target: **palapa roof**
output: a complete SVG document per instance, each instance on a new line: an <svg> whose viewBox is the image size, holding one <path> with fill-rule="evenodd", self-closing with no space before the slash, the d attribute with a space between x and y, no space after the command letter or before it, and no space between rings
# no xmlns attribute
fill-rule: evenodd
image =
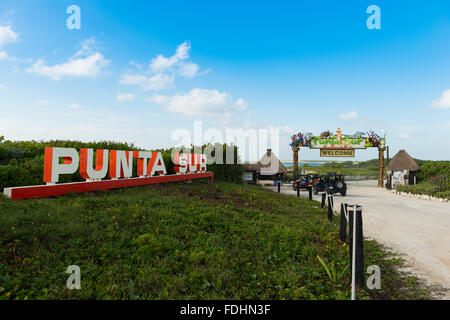
<svg viewBox="0 0 450 320"><path fill-rule="evenodd" d="M284 173L288 172L286 168L276 156L272 153L269 148L267 151L257 163L247 163L243 164L244 171L254 171L263 175L271 175Z"/></svg>
<svg viewBox="0 0 450 320"><path fill-rule="evenodd" d="M388 170L394 170L392 171L402 170L415 171L419 171L420 169L418 165L414 159L404 150L400 150L390 161L386 168Z"/></svg>

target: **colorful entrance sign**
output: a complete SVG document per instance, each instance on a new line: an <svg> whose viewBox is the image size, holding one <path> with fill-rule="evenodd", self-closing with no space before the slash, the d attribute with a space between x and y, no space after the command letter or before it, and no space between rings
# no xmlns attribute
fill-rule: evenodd
<svg viewBox="0 0 450 320"><path fill-rule="evenodd" d="M366 149L366 143L365 139L361 138L351 138L350 136L346 136L339 138L335 136L332 136L328 138L313 137L311 140L310 147L312 149Z"/></svg>
<svg viewBox="0 0 450 320"><path fill-rule="evenodd" d="M308 147L311 149L365 149L371 147L380 147L384 149L385 139L379 136L372 131L365 133L361 132L357 132L351 135L347 134L343 134L339 127L335 134L333 134L329 131L322 132L319 136L315 136L311 133L299 133L292 136L291 147Z"/></svg>
<svg viewBox="0 0 450 320"><path fill-rule="evenodd" d="M355 157L355 150L353 149L320 149L320 156L323 157Z"/></svg>
<svg viewBox="0 0 450 320"><path fill-rule="evenodd" d="M298 153L301 147L308 147L311 149L319 149L321 157L355 157L355 149L364 149L372 147L377 147L379 151L379 169L378 186L383 187L384 163L384 152L386 149L386 142L385 138L378 135L373 131L366 132L366 133L358 131L351 135L343 134L339 127L335 134L333 134L329 131L325 131L320 134L320 136L314 136L311 132L294 134L291 138L292 140L290 144L293 152L294 179L297 179L298 175Z"/></svg>
<svg viewBox="0 0 450 320"><path fill-rule="evenodd" d="M79 154L74 148L67 148L45 147L44 181L47 185L5 188L3 193L12 199L21 199L45 197L67 194L71 192L76 193L127 187L174 181L190 180L201 178L209 178L213 181L213 172L207 172L206 162L207 164L206 154L175 154L174 165L175 175L167 175L166 167L161 152L109 150L95 150L96 159L94 167L94 149L81 149ZM73 174L78 170L86 182L78 182L57 184L61 175L66 174ZM132 178L134 158L138 160L136 170L138 177ZM101 179L110 178L107 180Z"/></svg>

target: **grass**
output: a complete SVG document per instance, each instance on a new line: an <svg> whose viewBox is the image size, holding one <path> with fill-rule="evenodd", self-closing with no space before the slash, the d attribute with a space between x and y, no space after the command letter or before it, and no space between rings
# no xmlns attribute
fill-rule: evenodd
<svg viewBox="0 0 450 320"><path fill-rule="evenodd" d="M0 199L0 299L350 299L350 276L348 256L348 246L338 240L338 225L326 221L326 213L320 210L318 203L272 192L259 187L224 183L176 183L60 197L49 199L18 201ZM380 266L382 274L381 290L360 290L358 299L430 299L429 289L421 285L417 278L398 270L404 263L373 241L365 241L365 266L376 264ZM81 290L68 290L65 283L69 275L64 273L69 265L78 265L81 269Z"/></svg>
<svg viewBox="0 0 450 320"><path fill-rule="evenodd" d="M311 167L307 167L306 170L313 172L317 174L320 172L320 174L337 173L345 175L343 176L367 177L367 179L378 179L378 167L374 167L350 168L335 166L313 166Z"/></svg>
<svg viewBox="0 0 450 320"><path fill-rule="evenodd" d="M447 177L446 179L441 179L444 181L432 181L436 179L431 178L426 181L421 182L415 185L401 185L397 187L397 191L410 193L414 194L427 195L450 200L450 178Z"/></svg>
<svg viewBox="0 0 450 320"><path fill-rule="evenodd" d="M317 166L302 166L298 168L300 173L304 168L308 173L322 174L337 173L345 175L343 176L359 177L363 177L369 179L378 179L378 159L374 159L370 160L356 163L352 161L345 161L341 162L329 161L325 165ZM293 167L289 167L289 170L293 170Z"/></svg>

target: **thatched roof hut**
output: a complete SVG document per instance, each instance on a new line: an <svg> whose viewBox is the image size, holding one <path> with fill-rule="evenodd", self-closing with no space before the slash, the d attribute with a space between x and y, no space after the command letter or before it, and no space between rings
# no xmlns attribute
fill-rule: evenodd
<svg viewBox="0 0 450 320"><path fill-rule="evenodd" d="M394 187L401 185L409 185L416 184L416 174L420 169L420 168L414 159L404 150L400 150L392 159L389 163L386 168L388 175L388 185Z"/></svg>
<svg viewBox="0 0 450 320"><path fill-rule="evenodd" d="M287 172L286 168L281 162L271 151L271 149L267 149L267 151L262 157L258 163L260 166L260 172L262 175L266 175L283 174Z"/></svg>
<svg viewBox="0 0 450 320"><path fill-rule="evenodd" d="M267 149L267 151L261 158L257 163L247 163L243 164L244 176L248 176L248 178L243 178L248 181L252 181L256 184L259 179L267 180L282 179L282 177L287 171L286 167L282 164L280 160L272 153L271 149ZM249 175L247 175L251 173L251 180Z"/></svg>
<svg viewBox="0 0 450 320"><path fill-rule="evenodd" d="M269 148L267 151L261 158L257 163L247 163L243 164L244 171L254 171L260 174L265 175L283 174L287 172L286 168L281 162L271 151Z"/></svg>
<svg viewBox="0 0 450 320"><path fill-rule="evenodd" d="M401 171L405 170L410 171L419 171L420 169L418 165L414 159L404 150L400 150L392 159L389 163L386 169L390 171Z"/></svg>

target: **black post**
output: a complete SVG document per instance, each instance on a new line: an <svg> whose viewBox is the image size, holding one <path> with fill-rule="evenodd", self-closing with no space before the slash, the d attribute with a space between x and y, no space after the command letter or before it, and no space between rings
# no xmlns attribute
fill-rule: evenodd
<svg viewBox="0 0 450 320"><path fill-rule="evenodd" d="M299 183L297 183L297 197L300 197L300 192Z"/></svg>
<svg viewBox="0 0 450 320"><path fill-rule="evenodd" d="M312 188L310 185L308 188L309 196L309 200L312 200Z"/></svg>
<svg viewBox="0 0 450 320"><path fill-rule="evenodd" d="M348 213L349 219L348 223L349 229L349 235L348 240L350 259L350 264L351 266L352 258L352 253L353 235L353 211L349 211Z"/></svg>
<svg viewBox="0 0 450 320"><path fill-rule="evenodd" d="M348 211L348 215L349 219L348 223L349 227L348 241L349 253L350 266L349 268L350 276L350 280L352 276L352 260L353 240L353 222L354 212L352 208L351 211Z"/></svg>
<svg viewBox="0 0 450 320"><path fill-rule="evenodd" d="M362 288L364 287L365 276L364 271L364 261L363 238L362 210L360 206L355 206L349 213L349 245L350 267L350 273L352 272L352 268L353 234L353 219L356 219L356 223L355 254L355 283L357 287ZM353 210L357 211L355 214Z"/></svg>
<svg viewBox="0 0 450 320"><path fill-rule="evenodd" d="M345 215L345 211L347 208L348 204L344 203L341 204L340 217L340 224L339 237L342 242L346 242L347 222L346 216Z"/></svg>
<svg viewBox="0 0 450 320"><path fill-rule="evenodd" d="M321 208L324 209L326 204L326 193L322 193L322 195Z"/></svg>
<svg viewBox="0 0 450 320"><path fill-rule="evenodd" d="M328 199L328 220L331 221L333 220L333 195L331 194L329 194L327 195Z"/></svg>
<svg viewBox="0 0 450 320"><path fill-rule="evenodd" d="M278 182L278 193L280 193L281 183L282 182Z"/></svg>
<svg viewBox="0 0 450 320"><path fill-rule="evenodd" d="M362 213L362 209L360 206L356 211L356 238L355 240L356 248L355 265L356 269L355 280L356 286L359 286L359 288L364 288L365 277L364 270L364 261L363 238L363 228Z"/></svg>

